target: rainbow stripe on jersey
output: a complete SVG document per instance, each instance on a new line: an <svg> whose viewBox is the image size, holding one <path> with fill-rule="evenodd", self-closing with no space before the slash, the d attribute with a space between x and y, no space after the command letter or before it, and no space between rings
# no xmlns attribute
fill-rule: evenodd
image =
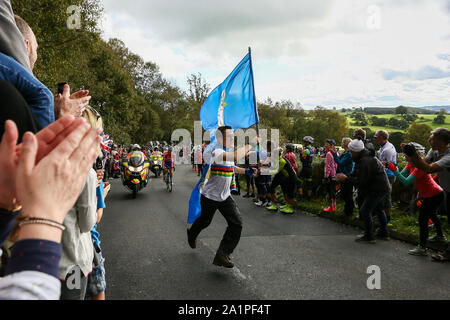
<svg viewBox="0 0 450 320"><path fill-rule="evenodd" d="M233 175L234 166L213 165L212 165L211 164L211 169L210 174L214 176L230 177L234 176Z"/></svg>

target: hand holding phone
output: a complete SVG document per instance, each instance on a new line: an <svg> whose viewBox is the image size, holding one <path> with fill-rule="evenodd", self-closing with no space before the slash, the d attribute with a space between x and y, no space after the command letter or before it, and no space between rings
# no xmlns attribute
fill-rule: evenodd
<svg viewBox="0 0 450 320"><path fill-rule="evenodd" d="M66 82L62 82L58 83L58 94L63 94L64 88L65 85L69 83Z"/></svg>

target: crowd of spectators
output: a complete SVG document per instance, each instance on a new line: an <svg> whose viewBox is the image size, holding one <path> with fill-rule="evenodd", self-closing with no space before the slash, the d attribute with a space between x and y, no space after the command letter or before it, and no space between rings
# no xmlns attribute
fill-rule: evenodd
<svg viewBox="0 0 450 320"><path fill-rule="evenodd" d="M13 13L9 0L0 0L0 94L2 98L2 107L0 111L0 232L1 260L0 299L85 299L87 295L94 299L104 299L106 287L104 267L100 246L99 234L96 228L101 219L110 185L102 180L104 172L98 169L96 165L103 155L99 147L103 128L101 118L97 112L89 106L90 97L87 89L71 93L69 84L65 84L62 92L54 94L32 74L38 55L38 40L27 22Z"/></svg>
<svg viewBox="0 0 450 320"><path fill-rule="evenodd" d="M324 172L321 186L326 190L326 198L329 205L324 211L333 214L341 214L349 217L353 216L356 207L358 218L362 220L365 226L364 233L356 238L356 242L376 243L376 240L389 240L389 230L392 226L391 218L392 206L392 188L395 182L406 186L414 184L417 195L417 206L419 210L419 226L420 234L418 247L407 252L412 255L427 256L427 242L447 243L441 225L441 215L448 215L450 202L450 172L448 168L450 164L450 130L443 128L437 128L430 133L429 143L431 148L425 155L425 147L413 142L401 144L402 154L398 155L395 148L389 141L389 133L384 130L377 131L373 137L374 145L366 136L366 132L362 129L355 130L352 138L344 137L341 142L341 149L337 148L335 140L331 139L324 140L324 147L310 147L315 142L311 136L304 137L302 147L296 148L290 143L283 148L275 149L280 155L277 171L268 171L262 174L262 167L270 164L270 157L263 157L266 161L259 164L245 164L245 166L257 169L256 179L250 172L245 178L247 182L247 192L243 196L252 198L257 206L285 214L294 214L294 199L301 201L311 201L312 162L314 157L324 158ZM445 252L431 255L434 260L443 261L450 261L450 245ZM343 213L337 212L336 200L338 191L344 203ZM285 205L280 205L276 193L276 186L280 186L285 201ZM408 163L400 173L397 162L401 155ZM254 181L260 181L264 175L264 184L256 184L257 194L250 194ZM256 152L270 152L270 148L267 150L255 148L248 153L247 157ZM429 238L429 226L435 227L436 235ZM378 218L379 225L378 231L374 227L374 217ZM295 173L296 183L291 180ZM264 190L268 190L268 197Z"/></svg>

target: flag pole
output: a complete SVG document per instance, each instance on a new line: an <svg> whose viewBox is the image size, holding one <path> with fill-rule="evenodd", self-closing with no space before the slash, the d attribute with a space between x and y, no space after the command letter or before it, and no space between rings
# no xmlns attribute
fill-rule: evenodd
<svg viewBox="0 0 450 320"><path fill-rule="evenodd" d="M255 110L256 118L257 118L256 125L257 136L259 137L259 118L256 100L255 90L254 79L252 63L251 52L251 47L249 47L248 50L249 54L250 66L250 70L252 83L253 97L253 102ZM257 145L257 161L259 165L260 159L260 153L259 155L260 149L260 145L259 140L258 138Z"/></svg>

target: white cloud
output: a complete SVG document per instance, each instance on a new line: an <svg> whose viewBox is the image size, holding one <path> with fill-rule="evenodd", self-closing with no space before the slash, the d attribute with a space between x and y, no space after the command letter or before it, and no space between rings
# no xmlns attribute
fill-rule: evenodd
<svg viewBox="0 0 450 320"><path fill-rule="evenodd" d="M213 88L227 76L245 54L248 46L252 46L256 89L260 101L269 96L276 100L289 99L307 106L325 104L329 106L356 105L392 105L399 104L412 105L450 103L448 78L423 80L418 83L410 80L397 78L388 80L383 77L383 70L406 72L412 70L441 71L444 76L449 70L448 61L442 58L449 55L448 25L450 16L446 1L355 0L351 1L250 0L233 3L211 0L173 0L169 1L153 0L135 0L131 6L124 6L121 0L104 0L105 9L104 38L115 37L122 39L131 50L147 60L156 62L165 76L176 81L178 85L185 86L185 78L192 73L202 72ZM379 21L379 28L368 29L368 20L373 18L373 6L379 9L379 18L372 21Z"/></svg>

